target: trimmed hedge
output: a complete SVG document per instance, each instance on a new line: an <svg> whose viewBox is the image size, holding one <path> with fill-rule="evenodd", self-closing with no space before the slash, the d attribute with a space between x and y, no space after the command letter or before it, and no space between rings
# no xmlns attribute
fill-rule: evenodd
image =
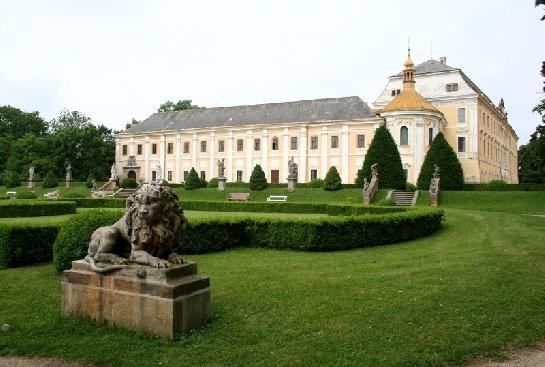
<svg viewBox="0 0 545 367"><path fill-rule="evenodd" d="M57 235L59 228L55 225L8 224L0 224L0 268L30 265L52 260L52 245Z"/></svg>
<svg viewBox="0 0 545 367"><path fill-rule="evenodd" d="M439 228L443 217L442 210L435 208L418 208L399 211L385 215L374 214L313 218L285 218L281 219L265 218L202 218L191 220L187 229L175 250L184 254L208 253L242 246L311 251L333 251L364 247L410 240L433 233ZM82 213L72 218L64 224L53 247L55 269L60 272L70 267L72 261L85 257L91 233L98 227L112 224L122 216L122 211L103 211L98 210ZM379 208L385 213L393 208ZM355 213L359 211L353 207L347 206ZM338 212L351 212L345 208Z"/></svg>
<svg viewBox="0 0 545 367"><path fill-rule="evenodd" d="M545 184L540 184L522 183L520 184L505 184L501 189L496 191L545 191ZM490 191L488 184L464 184L463 191Z"/></svg>
<svg viewBox="0 0 545 367"><path fill-rule="evenodd" d="M51 216L53 216L76 213L76 203L72 201L52 201L30 200L9 200L9 201L0 201L0 218L17 217Z"/></svg>
<svg viewBox="0 0 545 367"><path fill-rule="evenodd" d="M74 198L69 200L76 203L77 207L82 208L125 208L126 203L126 199L103 199L81 198Z"/></svg>

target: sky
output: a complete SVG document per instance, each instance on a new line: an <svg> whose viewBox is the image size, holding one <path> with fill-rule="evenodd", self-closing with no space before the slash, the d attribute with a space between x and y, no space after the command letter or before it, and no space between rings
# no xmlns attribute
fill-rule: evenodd
<svg viewBox="0 0 545 367"><path fill-rule="evenodd" d="M238 105L357 95L371 105L386 86L387 77L401 71L409 39L415 64L445 55L448 65L461 69L495 102L504 97L510 123L519 137L519 144L526 143L541 119L532 110L542 96L543 79L539 74L545 55L544 39L545 21L539 20L545 12L545 7L534 8L534 0L467 0L359 1L347 0L203 1L39 0L0 0L0 105L11 105L26 111L38 111L48 121L65 109L82 111L95 122L120 131L131 119L143 120L156 111L160 104L167 100L192 99L194 104L206 107Z"/></svg>

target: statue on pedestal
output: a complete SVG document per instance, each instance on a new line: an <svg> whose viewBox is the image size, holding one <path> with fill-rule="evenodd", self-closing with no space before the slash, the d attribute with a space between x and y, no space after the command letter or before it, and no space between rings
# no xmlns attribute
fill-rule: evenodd
<svg viewBox="0 0 545 367"><path fill-rule="evenodd" d="M224 160L226 159L222 158L220 161L219 159L217 163L218 169L218 178L224 178L224 173L225 169Z"/></svg>
<svg viewBox="0 0 545 367"><path fill-rule="evenodd" d="M373 178L378 178L378 163L374 163L371 167L372 177Z"/></svg>
<svg viewBox="0 0 545 367"><path fill-rule="evenodd" d="M296 162L294 160L292 156L291 158L288 162L288 179L290 179L297 180L298 176L298 166Z"/></svg>
<svg viewBox="0 0 545 367"><path fill-rule="evenodd" d="M364 182L363 189L365 192L367 191L369 187L369 183L367 179L368 178L364 178Z"/></svg>
<svg viewBox="0 0 545 367"><path fill-rule="evenodd" d="M118 180L118 176L115 162L114 162L111 167L111 175L109 180L112 181L116 181Z"/></svg>
<svg viewBox="0 0 545 367"><path fill-rule="evenodd" d="M33 181L34 171L34 167L32 166L30 166L29 171L29 181Z"/></svg>
<svg viewBox="0 0 545 367"><path fill-rule="evenodd" d="M65 181L70 182L68 181L72 181L72 168L70 164L68 164L68 166L66 168L66 172Z"/></svg>

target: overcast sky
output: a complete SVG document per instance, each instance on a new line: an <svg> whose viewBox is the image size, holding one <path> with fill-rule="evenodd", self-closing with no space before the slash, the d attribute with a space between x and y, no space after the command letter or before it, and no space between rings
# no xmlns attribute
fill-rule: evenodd
<svg viewBox="0 0 545 367"><path fill-rule="evenodd" d="M81 0L51 1L0 0L0 105L10 104L26 111L39 111L46 120L56 117L63 108L81 111L98 123L120 130L133 118L144 120L166 100L191 99L200 106L225 106L357 95L371 104L386 86L387 77L402 70L409 36L414 63L446 55L448 65L462 69L495 103L504 96L510 122L524 144L541 119L530 111L542 96L541 60L545 60L545 22L538 21L545 11L534 7L534 0L380 1L236 1L85 1Z"/></svg>

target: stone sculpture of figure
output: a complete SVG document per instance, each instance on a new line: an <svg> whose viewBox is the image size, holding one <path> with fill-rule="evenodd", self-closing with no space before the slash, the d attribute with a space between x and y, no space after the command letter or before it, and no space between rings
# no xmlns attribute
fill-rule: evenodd
<svg viewBox="0 0 545 367"><path fill-rule="evenodd" d="M161 164L157 164L156 169L156 181L158 182L162 181L163 178L162 173L162 168Z"/></svg>
<svg viewBox="0 0 545 367"><path fill-rule="evenodd" d="M369 184L367 178L364 178L364 182L363 189L365 191L367 191L369 187Z"/></svg>
<svg viewBox="0 0 545 367"><path fill-rule="evenodd" d="M66 176L65 180L67 181L71 181L72 179L72 168L70 164L68 164L68 166L66 168Z"/></svg>
<svg viewBox="0 0 545 367"><path fill-rule="evenodd" d="M288 162L288 172L289 170L288 177L290 179L297 179L298 175L298 168L297 164L294 160L292 156L291 158Z"/></svg>
<svg viewBox="0 0 545 367"><path fill-rule="evenodd" d="M372 175L372 177L378 177L378 163L374 163L371 167Z"/></svg>
<svg viewBox="0 0 545 367"><path fill-rule="evenodd" d="M97 189L97 182L94 178L92 181L92 191L96 191Z"/></svg>
<svg viewBox="0 0 545 367"><path fill-rule="evenodd" d="M440 171L440 167L436 164L434 164L433 178L435 179L439 178Z"/></svg>
<svg viewBox="0 0 545 367"><path fill-rule="evenodd" d="M434 163L434 170L432 179L431 179L429 191L432 196L438 194L439 188L439 181L440 177L439 175L440 169L438 165Z"/></svg>
<svg viewBox="0 0 545 367"><path fill-rule="evenodd" d="M224 160L226 159L222 158L224 159L218 160L217 164L218 168L218 178L224 178L224 173L225 169Z"/></svg>
<svg viewBox="0 0 545 367"><path fill-rule="evenodd" d="M99 228L92 234L88 249L88 255L85 259L94 271L103 273L123 268L130 263L134 263L159 268L166 268L173 264L179 264L184 263L182 257L174 252L173 248L179 243L180 236L187 225L187 221L179 204L179 199L177 195L170 187L153 184L145 184L127 199L126 214L113 225Z"/></svg>
<svg viewBox="0 0 545 367"><path fill-rule="evenodd" d="M29 181L33 181L34 171L34 167L32 166L30 166L29 171Z"/></svg>
<svg viewBox="0 0 545 367"><path fill-rule="evenodd" d="M116 167L115 162L114 162L111 167L111 172L110 181L117 181L118 177L117 171Z"/></svg>

